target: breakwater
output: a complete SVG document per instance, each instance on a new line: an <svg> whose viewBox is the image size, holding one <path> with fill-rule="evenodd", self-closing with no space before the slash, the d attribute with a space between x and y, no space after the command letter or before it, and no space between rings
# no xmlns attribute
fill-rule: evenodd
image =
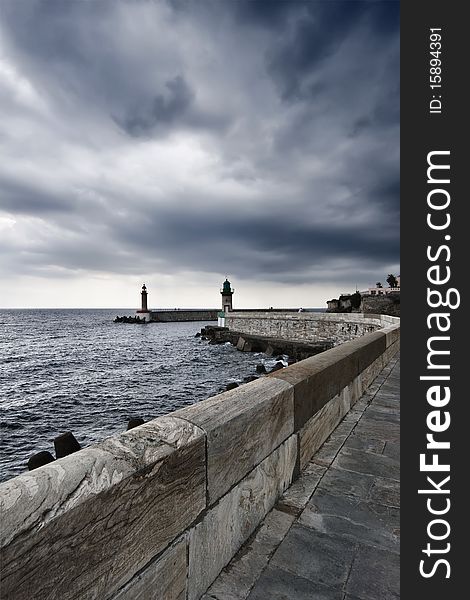
<svg viewBox="0 0 470 600"><path fill-rule="evenodd" d="M0 485L2 504L2 590L8 598L91 598L129 600L139 597L198 600L296 476L400 347L399 319L377 317L373 323L362 322L375 330L257 380L157 419ZM262 330L281 328L290 336L304 315L300 314L287 326L284 315L274 315L272 324L258 318ZM311 339L315 338L322 327L312 326ZM346 319L343 326L361 326ZM354 330L337 330L354 337ZM336 319L329 331L341 326ZM306 333L305 323L297 329Z"/></svg>
<svg viewBox="0 0 470 600"><path fill-rule="evenodd" d="M197 309L176 309L174 310L154 310L150 311L150 322L181 322L204 321L217 321L218 309L205 309L201 310Z"/></svg>
<svg viewBox="0 0 470 600"><path fill-rule="evenodd" d="M329 341L336 345L343 343L393 324L397 322L397 318L386 315L375 315L355 313L341 314L305 312L300 313L296 312L273 313L269 311L235 311L225 314L225 326L232 330L244 333L285 339L300 342L315 343L325 341Z"/></svg>

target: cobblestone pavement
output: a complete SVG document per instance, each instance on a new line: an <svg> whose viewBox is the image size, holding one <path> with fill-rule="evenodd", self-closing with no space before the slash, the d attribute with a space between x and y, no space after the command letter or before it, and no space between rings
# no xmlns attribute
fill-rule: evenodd
<svg viewBox="0 0 470 600"><path fill-rule="evenodd" d="M207 600L391 600L399 598L399 388L400 367L399 358L395 358L380 374L316 454L300 477L286 492L253 535L219 576L202 599Z"/></svg>

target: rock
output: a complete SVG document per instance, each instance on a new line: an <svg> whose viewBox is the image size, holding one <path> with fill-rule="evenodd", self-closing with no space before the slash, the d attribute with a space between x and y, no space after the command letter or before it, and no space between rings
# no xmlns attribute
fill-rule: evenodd
<svg viewBox="0 0 470 600"><path fill-rule="evenodd" d="M201 337L201 332L197 332L195 335L196 338Z"/></svg>
<svg viewBox="0 0 470 600"><path fill-rule="evenodd" d="M256 366L256 372L260 374L266 374L267 372L266 368L264 364L261 363Z"/></svg>
<svg viewBox="0 0 470 600"><path fill-rule="evenodd" d="M28 470L31 471L37 468L54 461L55 460L51 453L47 451L42 451L35 454L30 457L27 464Z"/></svg>
<svg viewBox="0 0 470 600"><path fill-rule="evenodd" d="M56 458L62 458L68 455L80 450L81 448L79 443L71 432L67 432L58 436L54 439L54 443Z"/></svg>
<svg viewBox="0 0 470 600"><path fill-rule="evenodd" d="M241 336L240 336L237 342L236 347L238 350L243 351L245 344L245 339Z"/></svg>
<svg viewBox="0 0 470 600"><path fill-rule="evenodd" d="M288 365L295 364L297 362L295 358L293 357L288 357L287 361Z"/></svg>
<svg viewBox="0 0 470 600"><path fill-rule="evenodd" d="M130 419L129 419L127 428L128 432L129 430L144 424L145 423L144 419L140 418L132 418Z"/></svg>
<svg viewBox="0 0 470 600"><path fill-rule="evenodd" d="M270 373L276 372L277 371L283 368L284 368L284 366L282 362L278 361L270 371Z"/></svg>
<svg viewBox="0 0 470 600"><path fill-rule="evenodd" d="M239 387L239 384L235 382L231 382L225 387L226 391L230 391L231 390Z"/></svg>
<svg viewBox="0 0 470 600"><path fill-rule="evenodd" d="M248 375L250 376L247 376L242 380L246 383L248 383L257 379L258 379L258 377L253 375Z"/></svg>

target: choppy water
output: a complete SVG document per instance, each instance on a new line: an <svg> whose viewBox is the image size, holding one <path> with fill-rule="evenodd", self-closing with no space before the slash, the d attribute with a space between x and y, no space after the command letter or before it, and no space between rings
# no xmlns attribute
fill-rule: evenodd
<svg viewBox="0 0 470 600"><path fill-rule="evenodd" d="M262 356L240 352L230 345L209 345L194 336L205 323L159 323L145 325L113 324L115 314L129 314L124 310L0 310L0 373L1 447L0 482L24 471L28 457L41 450L53 451L53 438L70 429L83 447L126 429L130 417L141 417L147 420L204 399L218 392L221 386L254 373L256 364L263 361L268 365L273 362Z"/></svg>

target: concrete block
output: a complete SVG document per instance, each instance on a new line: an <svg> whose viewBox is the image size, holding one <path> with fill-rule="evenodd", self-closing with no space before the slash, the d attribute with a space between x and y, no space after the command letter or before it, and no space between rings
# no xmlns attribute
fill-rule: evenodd
<svg viewBox="0 0 470 600"><path fill-rule="evenodd" d="M363 369L361 373L359 374L358 379L360 387L361 395L367 390L374 380L379 374L382 370L384 366L383 355L380 355L377 359L373 361L370 365Z"/></svg>
<svg viewBox="0 0 470 600"><path fill-rule="evenodd" d="M362 372L371 364L385 352L386 346L386 335L380 330L353 341L351 345L357 345L358 366L359 372ZM360 342L368 342L362 344Z"/></svg>
<svg viewBox="0 0 470 600"><path fill-rule="evenodd" d="M343 389L353 382L363 370L381 356L385 349L385 335L380 332L374 332L349 342L348 342L286 368L268 376L291 383L294 387L295 432L303 427L310 418ZM359 387L354 393L358 395Z"/></svg>
<svg viewBox="0 0 470 600"><path fill-rule="evenodd" d="M297 363L285 369L274 373L267 377L288 382L294 386L294 402L295 420L294 425L295 431L299 431L311 417L321 409L327 402L340 393L341 389L356 376L357 367L354 358L345 355L338 347Z"/></svg>
<svg viewBox="0 0 470 600"><path fill-rule="evenodd" d="M362 394L362 392L360 382L360 378L357 376L348 386L348 388L350 396L350 400L351 408L353 407L360 398Z"/></svg>
<svg viewBox="0 0 470 600"><path fill-rule="evenodd" d="M161 552L195 520L205 507L206 494L205 477L205 437L203 432L193 425L173 417L157 419L31 472L15 478L1 485L2 513L2 592L10 599L39 599L55 597L66 599L87 598L110 598L155 556Z"/></svg>
<svg viewBox="0 0 470 600"><path fill-rule="evenodd" d="M240 336L238 339L236 347L238 350L243 351L245 344L245 340L244 338Z"/></svg>
<svg viewBox="0 0 470 600"><path fill-rule="evenodd" d="M387 348L400 339L400 325L394 324L383 328L381 331L386 337L386 346Z"/></svg>
<svg viewBox="0 0 470 600"><path fill-rule="evenodd" d="M214 503L293 433L294 419L292 386L287 383L273 379L263 378L175 412L174 415L185 419L203 429L207 436L207 478L209 505Z"/></svg>
<svg viewBox="0 0 470 600"><path fill-rule="evenodd" d="M296 460L297 448L296 436L291 436L208 511L200 522L189 531L189 543L188 600L196 600L207 590L222 569L231 559L243 543L253 532L291 482Z"/></svg>
<svg viewBox="0 0 470 600"><path fill-rule="evenodd" d="M349 395L345 389L343 392L335 397L326 404L309 420L299 432L300 451L299 449L300 470L304 468L316 452L330 435L350 409Z"/></svg>
<svg viewBox="0 0 470 600"><path fill-rule="evenodd" d="M159 558L148 565L114 596L112 600L185 600L186 596L187 568L186 560L187 554L187 543L185 537L180 539L163 553Z"/></svg>
<svg viewBox="0 0 470 600"><path fill-rule="evenodd" d="M387 365L395 356L399 351L400 347L400 339L398 339L390 345L388 346L383 355L383 359L384 365Z"/></svg>

